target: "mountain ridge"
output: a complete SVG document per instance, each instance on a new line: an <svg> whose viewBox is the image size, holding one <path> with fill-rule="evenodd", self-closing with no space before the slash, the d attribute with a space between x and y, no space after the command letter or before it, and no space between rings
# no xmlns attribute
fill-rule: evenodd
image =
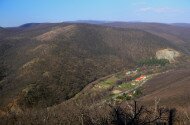
<svg viewBox="0 0 190 125"><path fill-rule="evenodd" d="M5 54L2 55L2 61L4 61L5 67L9 69L7 76L1 83L2 89L1 94L1 98L6 100L3 101L6 105L12 99L7 97L13 97L19 93L24 89L32 85L31 95L27 95L26 97L34 98L34 97L38 99L44 93L39 93L39 95L35 95L34 92L41 92L43 87L50 93L53 94L48 98L44 98L40 105L50 105L64 101L66 99L70 98L80 91L84 86L96 79L122 69L126 67L130 67L135 64L138 60L154 57L157 50L167 48L177 49L179 51L177 46L173 45L168 41L164 39L141 30L129 29L124 29L101 26L86 24L54 24L49 25L45 24L45 25L33 28L31 27L28 29L19 31L16 35L6 36L7 40L0 44L5 50L1 49ZM43 36L45 33L44 39L50 37L50 39L43 41L43 39L36 39L36 37ZM8 29L8 32L13 32L21 29ZM24 36L24 38L20 38L16 36ZM58 92L53 92L56 88ZM56 99L50 102L52 98ZM37 100L34 105L38 104ZM16 82L18 86L15 86ZM33 104L29 105L33 107ZM51 36L52 32L54 35Z"/></svg>

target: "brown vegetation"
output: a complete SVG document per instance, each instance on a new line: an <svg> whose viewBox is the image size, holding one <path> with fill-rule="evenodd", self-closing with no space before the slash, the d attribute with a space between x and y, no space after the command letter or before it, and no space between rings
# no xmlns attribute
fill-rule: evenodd
<svg viewBox="0 0 190 125"><path fill-rule="evenodd" d="M34 25L7 29L5 36L1 40L3 41L0 46L3 53L0 58L5 67L7 67L7 77L1 81L1 89L0 94L1 100L0 105L5 106L19 94L24 96L19 103L30 107L33 103L36 106L49 106L60 103L72 97L85 87L89 83L99 78L118 71L123 68L133 66L139 60L155 56L156 51L163 48L172 48L173 46L166 40L143 31L126 29L127 30L121 29L83 24L40 24L36 24ZM22 94L25 89L27 89L26 94ZM31 102L31 100L35 101L37 102ZM27 105L29 101L30 105ZM49 93L44 93L46 91Z"/></svg>
<svg viewBox="0 0 190 125"><path fill-rule="evenodd" d="M104 88L91 93L91 89L96 85L96 80L101 81L104 77L125 69L134 68L140 61L145 60L142 64L145 68L151 66L157 66L169 64L167 60L158 60L154 58L157 51L168 48L178 51L183 56L178 59L177 63L186 62L181 64L186 66L187 57L184 56L189 48L183 48L187 43L187 37L183 35L179 37L178 32L182 32L181 28L176 34L170 28L166 36L158 32L164 31L163 27L154 31L154 27L146 31L146 27L134 29L117 28L84 24L77 24L61 23L59 24L30 24L15 28L2 29L0 32L0 113L3 117L0 118L0 123L3 124L92 124L98 125L103 124L118 124L118 117L123 117L126 113L129 117L125 121L136 124L145 123L149 124L156 117L152 117L152 109L149 113L149 108L155 97L159 97L162 105L176 107L181 114L184 109L187 113L184 115L186 122L189 117L188 94L189 68L181 70L176 69L172 71L152 79L143 87L142 103L148 108L138 107L136 114L146 114L141 117L135 115L135 119L128 111L120 110L125 112L121 116L117 114L122 106L116 107L112 107L103 100L105 96L110 94L112 88ZM174 39L178 41L177 38L181 40L179 47L176 42L169 41ZM131 77L125 79L124 82L131 81ZM164 108L164 111L171 111L170 108ZM168 35L172 35L172 39L169 38L165 39ZM120 85L122 81L114 81ZM92 83L84 89L83 88L90 83ZM147 115L148 121L144 119ZM125 103L124 107L129 104ZM162 110L157 111L162 113ZM122 125L124 123L122 118ZM133 77L139 77L138 75Z"/></svg>

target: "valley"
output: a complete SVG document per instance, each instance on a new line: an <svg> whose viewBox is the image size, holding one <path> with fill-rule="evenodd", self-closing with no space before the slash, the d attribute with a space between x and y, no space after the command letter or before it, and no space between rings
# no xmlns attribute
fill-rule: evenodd
<svg viewBox="0 0 190 125"><path fill-rule="evenodd" d="M0 29L0 119L3 124L19 124L23 121L23 124L76 124L81 122L81 119L96 124L101 123L103 118L111 120L112 112L114 106L127 106L135 100L140 104L150 107L154 107L155 98L160 98L159 105L166 107L176 108L181 117L184 121L188 121L187 115L189 111L188 101L182 101L189 99L189 66L190 62L189 51L189 37L188 33L189 29L184 27L165 24L121 23L118 22L114 23L100 24L76 23L42 23L26 24L19 27L7 28ZM186 115L182 112L186 109ZM169 28L167 31L165 27Z"/></svg>

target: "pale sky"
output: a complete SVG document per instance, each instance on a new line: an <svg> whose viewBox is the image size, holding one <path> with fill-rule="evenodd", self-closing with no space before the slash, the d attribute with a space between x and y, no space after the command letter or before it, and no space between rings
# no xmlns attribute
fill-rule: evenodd
<svg viewBox="0 0 190 125"><path fill-rule="evenodd" d="M173 23L190 23L190 0L0 0L0 26L6 27L9 26L18 26L27 23L31 23L54 22L59 22L81 20L93 20L116 21L135 21L150 22Z"/></svg>

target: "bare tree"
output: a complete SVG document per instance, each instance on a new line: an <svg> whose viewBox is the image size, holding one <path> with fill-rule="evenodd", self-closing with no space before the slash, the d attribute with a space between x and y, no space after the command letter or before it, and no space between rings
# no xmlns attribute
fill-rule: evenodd
<svg viewBox="0 0 190 125"><path fill-rule="evenodd" d="M174 124L175 114L176 110L175 109L159 108L157 104L156 103L156 107L153 111L153 109L149 109L144 106L138 106L137 101L134 101L133 108L133 112L130 112L130 110L128 107L127 110L122 109L120 106L113 107L113 119L112 123L118 125L153 125L151 124L160 125L166 125L164 124L172 125Z"/></svg>

